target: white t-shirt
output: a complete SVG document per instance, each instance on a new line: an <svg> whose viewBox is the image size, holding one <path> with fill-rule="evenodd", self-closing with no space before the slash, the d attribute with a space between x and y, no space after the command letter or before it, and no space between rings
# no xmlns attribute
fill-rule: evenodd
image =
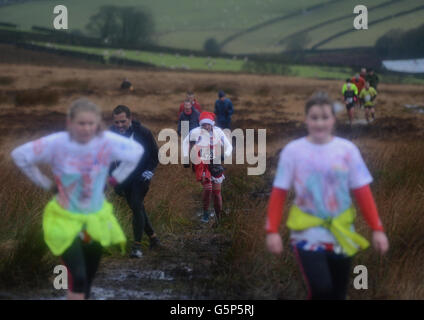
<svg viewBox="0 0 424 320"><path fill-rule="evenodd" d="M294 187L295 193L295 204L303 211L322 218L335 217L347 209L352 205L350 190L359 188L372 182L372 178L365 164L357 147L351 142L343 138L335 137L328 143L321 145L310 142L306 137L291 141L281 152L277 170L273 186L282 189L288 190ZM334 246L334 251L338 252L340 248L331 232L323 227L315 227L300 231L291 231L291 240L299 247L306 250L322 250Z"/></svg>
<svg viewBox="0 0 424 320"><path fill-rule="evenodd" d="M209 132L201 127L193 128L183 141L183 156L188 158L189 154L190 141L195 142L196 147L194 153L199 153L199 157L201 161L206 162L217 158L220 154L220 147L223 146L224 148L224 154L226 158L231 155L233 147L226 136L223 130L218 127L214 126L212 132Z"/></svg>
<svg viewBox="0 0 424 320"><path fill-rule="evenodd" d="M101 209L104 201L104 189L110 165L113 161L122 161L123 166L111 173L119 183L124 181L135 168L144 152L143 146L134 141L111 132L106 131L85 144L81 144L71 139L68 132L55 133L25 144L13 150L11 154L17 166L36 184L43 188L48 189L53 185L52 181L42 174L36 165L42 163L50 165L58 188L57 201L62 207L71 212L82 213L92 213Z"/></svg>

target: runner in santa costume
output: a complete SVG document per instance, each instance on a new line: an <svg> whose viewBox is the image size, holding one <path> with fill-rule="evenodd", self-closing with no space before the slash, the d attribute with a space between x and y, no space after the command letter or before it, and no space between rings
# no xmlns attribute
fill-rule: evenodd
<svg viewBox="0 0 424 320"><path fill-rule="evenodd" d="M202 199L203 201L203 213L202 222L209 222L209 206L211 193L213 197L215 213L218 222L222 209L221 185L225 177L223 173L225 168L221 165L223 158L231 156L233 148L227 137L221 129L215 126L215 114L208 112L201 112L199 120L200 126L190 131L189 135L183 140L183 153L185 161L184 167L189 168L188 158L190 153L190 160L194 163L195 167L196 179L201 182L203 189ZM190 141L195 143L190 152ZM222 146L224 149L224 153L222 156Z"/></svg>

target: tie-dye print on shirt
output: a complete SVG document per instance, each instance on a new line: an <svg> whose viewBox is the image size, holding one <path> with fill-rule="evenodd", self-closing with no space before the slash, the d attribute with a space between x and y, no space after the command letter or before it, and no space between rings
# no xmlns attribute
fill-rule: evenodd
<svg viewBox="0 0 424 320"><path fill-rule="evenodd" d="M86 144L80 144L72 140L67 132L59 132L26 144L16 149L18 155L27 165L42 163L50 165L53 173L55 182L58 188L58 194L56 198L59 204L68 211L78 213L94 213L101 209L104 201L104 189L110 164L114 161L127 161L134 169L143 152L143 148L137 143L129 139L110 132L105 132L101 135L94 138ZM125 179L126 175L117 178L121 180Z"/></svg>
<svg viewBox="0 0 424 320"><path fill-rule="evenodd" d="M294 203L303 211L322 218L335 217L352 205L350 190L364 186L372 182L372 178L365 164L357 147L349 141L335 136L330 143L322 145L314 144L303 138L291 142L282 150L274 182L274 187L288 190L294 187L295 193ZM316 227L298 232L291 231L291 240L304 250L339 250L337 242L331 233L323 227Z"/></svg>

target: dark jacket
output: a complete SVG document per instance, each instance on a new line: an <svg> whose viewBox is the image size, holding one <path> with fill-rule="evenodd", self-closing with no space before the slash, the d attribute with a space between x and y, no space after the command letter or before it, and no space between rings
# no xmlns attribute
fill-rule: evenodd
<svg viewBox="0 0 424 320"><path fill-rule="evenodd" d="M119 88L124 89L130 89L132 85L131 82L130 82L126 80L127 81L123 81L121 84L121 87Z"/></svg>
<svg viewBox="0 0 424 320"><path fill-rule="evenodd" d="M233 106L233 105L230 99L226 98L224 101L220 100L221 99L216 100L215 107L216 122L218 127L225 128L229 128L231 124L231 117L234 111Z"/></svg>
<svg viewBox="0 0 424 320"><path fill-rule="evenodd" d="M180 115L178 122L178 130L177 130L179 137L181 134L181 121L189 121L189 131L199 126L199 118L200 114L193 106L192 109L192 113L189 115L188 115L183 111Z"/></svg>
<svg viewBox="0 0 424 320"><path fill-rule="evenodd" d="M151 171L153 172L157 166L159 162L158 155L158 147L156 142L150 130L143 126L137 121L133 120L130 127L125 134L121 134L118 129L113 126L109 127L111 131L125 136L129 138L133 137L132 138L143 146L144 150L144 153L139 163L134 171L130 175L126 180L126 182L132 180L136 178L141 180L142 173L147 170ZM112 165L111 171L115 168L118 164Z"/></svg>
<svg viewBox="0 0 424 320"><path fill-rule="evenodd" d="M377 90L377 89L379 82L379 78L375 73L372 75L368 74L366 77L366 81L370 83L370 86Z"/></svg>

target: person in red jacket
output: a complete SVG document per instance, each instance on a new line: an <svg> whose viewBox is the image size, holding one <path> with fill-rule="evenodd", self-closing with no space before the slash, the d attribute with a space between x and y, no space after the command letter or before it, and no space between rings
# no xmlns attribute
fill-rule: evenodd
<svg viewBox="0 0 424 320"><path fill-rule="evenodd" d="M361 74L356 74L353 78L352 76L351 82L356 85L356 86L358 90L358 98L360 94L360 93L365 86L365 78L360 75ZM359 107L363 107L362 106L364 102L359 99L358 100Z"/></svg>
<svg viewBox="0 0 424 320"><path fill-rule="evenodd" d="M358 90L358 96L363 88L364 88L365 84L365 79L363 78L358 74L356 74L351 80L356 86Z"/></svg>
<svg viewBox="0 0 424 320"><path fill-rule="evenodd" d="M308 132L307 136L295 140L286 145L281 152L268 207L266 226L266 242L269 252L280 255L283 247L279 229L282 217L282 212L290 189L294 188L295 198L287 220L287 226L291 229L290 240L292 248L308 288L310 299L346 299L352 258L358 250L367 248L369 242L355 231L353 224L355 216L351 196L354 197L366 222L372 230L372 244L378 253L383 254L387 252L389 244L369 186L373 179L357 147L352 142L332 135L336 119L332 101L326 93L320 92L308 99L305 108L305 121Z"/></svg>
<svg viewBox="0 0 424 320"><path fill-rule="evenodd" d="M199 115L202 111L202 108L195 97L194 93L190 91L187 92L186 100L190 100L190 101L192 105L199 113ZM184 109L184 102L185 104L184 100L180 105L179 112L178 116L180 116Z"/></svg>

